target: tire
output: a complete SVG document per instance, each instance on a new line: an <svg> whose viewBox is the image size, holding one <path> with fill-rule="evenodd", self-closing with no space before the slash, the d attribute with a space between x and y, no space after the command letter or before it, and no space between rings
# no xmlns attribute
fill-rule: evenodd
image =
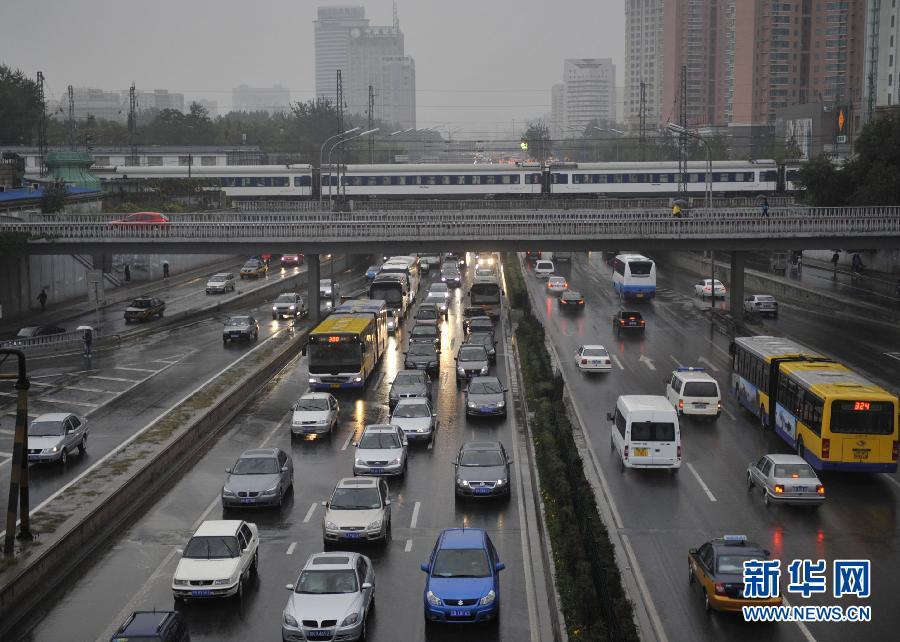
<svg viewBox="0 0 900 642"><path fill-rule="evenodd" d="M257 550L251 563L250 572L253 577L258 577L258 550Z"/></svg>
<svg viewBox="0 0 900 642"><path fill-rule="evenodd" d="M67 465L68 455L68 451L67 447L64 446L61 453L60 457L59 462L62 467L64 467Z"/></svg>
<svg viewBox="0 0 900 642"><path fill-rule="evenodd" d="M764 497L763 501L765 506L768 507L772 504L771 503L767 489L763 489L763 493Z"/></svg>
<svg viewBox="0 0 900 642"><path fill-rule="evenodd" d="M708 593L704 588L703 593L704 607L706 614L710 614L712 610Z"/></svg>
<svg viewBox="0 0 900 642"><path fill-rule="evenodd" d="M81 442L78 447L79 453L82 456L84 456L86 452L86 445L87 437L86 435L82 438Z"/></svg>
<svg viewBox="0 0 900 642"><path fill-rule="evenodd" d="M239 603L243 602L244 585L244 581L242 576L238 583L238 589L234 596Z"/></svg>
<svg viewBox="0 0 900 642"><path fill-rule="evenodd" d="M762 429L765 431L768 429L766 418L766 414L763 407L761 405L759 411L759 416Z"/></svg>
<svg viewBox="0 0 900 642"><path fill-rule="evenodd" d="M358 637L359 642L365 642L367 639L367 617L364 616L361 630L359 638Z"/></svg>
<svg viewBox="0 0 900 642"><path fill-rule="evenodd" d="M754 489L755 485L752 478L752 475L748 473L747 478L747 491L750 492Z"/></svg>

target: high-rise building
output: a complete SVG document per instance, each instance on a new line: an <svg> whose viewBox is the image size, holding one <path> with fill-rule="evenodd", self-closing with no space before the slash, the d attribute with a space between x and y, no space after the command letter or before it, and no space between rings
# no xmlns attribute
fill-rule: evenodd
<svg viewBox="0 0 900 642"><path fill-rule="evenodd" d="M565 83L557 83L552 86L551 93L550 135L552 140L561 140L567 138L564 125L565 117Z"/></svg>
<svg viewBox="0 0 900 642"><path fill-rule="evenodd" d="M349 69L350 43L351 37L359 37L362 30L368 26L369 22L365 17L365 8L360 6L330 6L317 8L317 18L314 22L314 36L317 98L329 99L333 104L336 99L336 70L342 70L342 76L346 75ZM346 83L347 77L341 80ZM346 84L344 90L346 96Z"/></svg>
<svg viewBox="0 0 900 642"><path fill-rule="evenodd" d="M208 114L210 118L216 118L218 115L218 101L214 100L206 99L198 99L194 101L202 107L206 109Z"/></svg>
<svg viewBox="0 0 900 642"><path fill-rule="evenodd" d="M864 105L863 110L865 122L871 121L875 108L894 106L900 103L900 78L897 71L900 62L900 7L894 0L868 0L867 6L864 77Z"/></svg>
<svg viewBox="0 0 900 642"><path fill-rule="evenodd" d="M564 137L581 136L591 122L595 121L607 128L615 122L615 67L610 58L605 59L565 59L564 64L564 115L562 128Z"/></svg>
<svg viewBox="0 0 900 642"><path fill-rule="evenodd" d="M375 92L375 118L387 123L396 123L400 129L414 129L416 125L415 64L413 58L409 56L387 56L382 59L380 81L374 85L381 89Z"/></svg>
<svg viewBox="0 0 900 642"><path fill-rule="evenodd" d="M404 53L404 38L398 26L370 27L352 30L349 45L349 64L343 81L348 113L368 115L368 104L369 86L373 86L373 91L389 102L393 102L393 97L385 95L388 88L381 86L383 60L388 57L402 57Z"/></svg>
<svg viewBox="0 0 900 642"><path fill-rule="evenodd" d="M290 90L277 84L271 88L251 88L246 85L242 85L232 90L232 111L250 112L261 111L271 113L283 113L290 110Z"/></svg>
<svg viewBox="0 0 900 642"><path fill-rule="evenodd" d="M181 93L172 93L164 89L156 89L152 91L147 91L137 90L135 93L139 111L172 109L177 111L184 112L185 106L184 95ZM122 90L120 94L122 102L127 113L129 99L129 94L128 90Z"/></svg>
<svg viewBox="0 0 900 642"><path fill-rule="evenodd" d="M626 34L625 83L623 101L624 112L623 119L631 128L638 128L640 121L641 97L641 84L644 88L646 125L650 128L655 128L659 120L661 92L663 32L664 16L663 10L664 0L625 0Z"/></svg>
<svg viewBox="0 0 900 642"><path fill-rule="evenodd" d="M99 119L123 122L127 121L127 107L123 107L123 103L118 92L110 92L95 88L81 87L75 87L73 93L74 115L77 120L83 119L89 116ZM59 108L51 116L61 119L68 119L68 94L65 93Z"/></svg>

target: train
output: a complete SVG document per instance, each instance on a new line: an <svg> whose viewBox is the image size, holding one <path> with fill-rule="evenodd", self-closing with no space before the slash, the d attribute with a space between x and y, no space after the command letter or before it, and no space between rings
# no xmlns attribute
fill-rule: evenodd
<svg viewBox="0 0 900 642"><path fill-rule="evenodd" d="M339 179L336 172L322 171L310 164L209 166L123 166L92 169L102 180L183 178L206 179L211 188L221 189L232 199L308 199L333 196L361 199L535 198L539 197L594 198L662 197L678 195L679 167L677 162L609 162L599 163L435 164L394 164L348 165L343 168ZM765 194L789 194L798 191L796 180L800 165L779 163L773 160L717 161L712 164L712 193L717 196L741 196ZM705 191L705 162L690 161L686 168L687 196L703 197Z"/></svg>

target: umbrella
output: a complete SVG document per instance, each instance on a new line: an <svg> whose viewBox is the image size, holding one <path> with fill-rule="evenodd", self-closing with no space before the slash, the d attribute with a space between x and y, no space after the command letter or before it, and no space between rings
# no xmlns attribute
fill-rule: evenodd
<svg viewBox="0 0 900 642"><path fill-rule="evenodd" d="M688 201L680 198L678 199L673 200L673 206L677 205L683 209L689 207L690 205Z"/></svg>

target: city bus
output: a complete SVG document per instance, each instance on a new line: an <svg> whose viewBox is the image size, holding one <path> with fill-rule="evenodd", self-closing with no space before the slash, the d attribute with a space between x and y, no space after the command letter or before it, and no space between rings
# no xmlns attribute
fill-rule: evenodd
<svg viewBox="0 0 900 642"><path fill-rule="evenodd" d="M501 304L503 292L498 277L476 277L473 282L469 291L470 303L470 307L475 308L481 308L485 314L493 319L499 318L501 311Z"/></svg>
<svg viewBox="0 0 900 642"><path fill-rule="evenodd" d="M387 349L388 337L388 309L385 301L376 299L354 299L343 302L332 311L331 316L340 315L365 314L371 314L376 322L376 362Z"/></svg>
<svg viewBox="0 0 900 642"><path fill-rule="evenodd" d="M381 354L378 349L378 323L375 314L367 312L358 314L342 314L330 316L313 329L308 338L307 352L310 390L317 391L343 389L362 389L368 378L374 372Z"/></svg>
<svg viewBox="0 0 900 642"><path fill-rule="evenodd" d="M409 300L408 291L408 280L406 275L398 273L379 273L369 286L369 298L375 300L384 300L388 309L388 331L393 332L399 329L400 323L407 313Z"/></svg>
<svg viewBox="0 0 900 642"><path fill-rule="evenodd" d="M898 398L839 363L791 340L775 337L757 336L736 338L732 345L732 391L739 403L758 416L764 428L771 428L816 470L896 473L898 460Z"/></svg>
<svg viewBox="0 0 900 642"><path fill-rule="evenodd" d="M620 254L615 257L613 264L613 284L615 292L623 299L649 300L655 296L656 288L656 267L653 260L639 254Z"/></svg>
<svg viewBox="0 0 900 642"><path fill-rule="evenodd" d="M395 256L389 258L382 266L379 274L383 274L398 273L406 275L408 282L408 300L407 305L410 307L417 298L420 280L419 259L414 256Z"/></svg>

